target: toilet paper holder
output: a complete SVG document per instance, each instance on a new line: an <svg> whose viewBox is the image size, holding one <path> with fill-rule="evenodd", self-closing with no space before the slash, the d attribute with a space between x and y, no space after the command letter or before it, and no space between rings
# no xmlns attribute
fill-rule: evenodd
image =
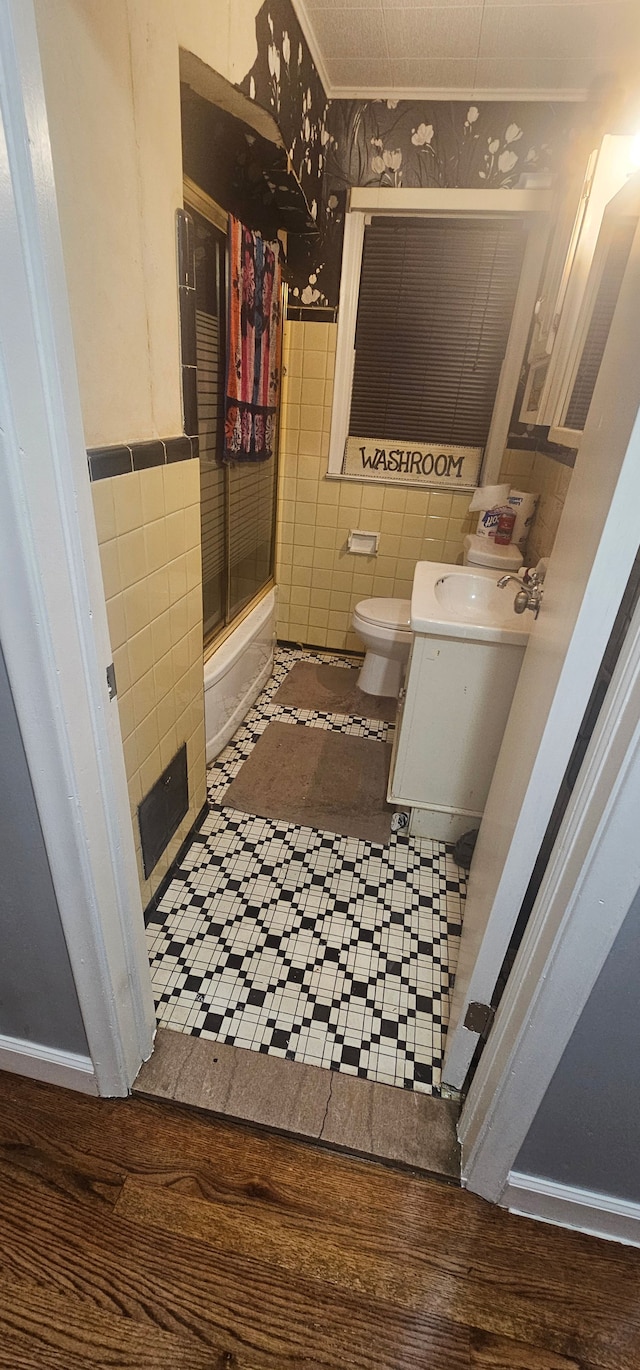
<svg viewBox="0 0 640 1370"><path fill-rule="evenodd" d="M348 534L347 545L348 552L358 555L373 556L377 555L380 533L361 530L350 530Z"/></svg>

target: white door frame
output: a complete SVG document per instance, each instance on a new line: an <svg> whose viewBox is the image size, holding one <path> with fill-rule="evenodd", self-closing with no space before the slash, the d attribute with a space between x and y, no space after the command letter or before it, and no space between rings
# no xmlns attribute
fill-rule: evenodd
<svg viewBox="0 0 640 1370"><path fill-rule="evenodd" d="M584 434L549 563L542 611L532 630L485 809L470 876L466 910L442 1076L448 1085L461 1089L478 1041L478 1032L466 1023L469 1003L489 1004L506 951L638 548L637 508L640 502L640 373L634 363L640 343L640 315L636 306L640 287L640 232L638 228L595 389Z"/></svg>
<svg viewBox="0 0 640 1370"><path fill-rule="evenodd" d="M636 609L512 971L462 1111L459 1130L463 1154L463 1183L487 1199L508 1205L515 1198L509 1187L517 1156L592 989L640 885L640 846L636 832L640 807L640 604ZM607 1236L606 1215L596 1229ZM640 449L640 415L634 432ZM590 1196L594 1208L607 1208L594 1196ZM545 1215L541 1196L539 1214Z"/></svg>
<svg viewBox="0 0 640 1370"><path fill-rule="evenodd" d="M0 633L88 1042L90 1061L79 1057L77 1072L69 1061L67 1084L102 1094L125 1094L152 1048L155 1020L117 707L109 701L105 674L111 653L86 457L33 0L0 0L0 625ZM25 1045L19 1060L22 1073L60 1080L60 1071L47 1073L46 1050Z"/></svg>

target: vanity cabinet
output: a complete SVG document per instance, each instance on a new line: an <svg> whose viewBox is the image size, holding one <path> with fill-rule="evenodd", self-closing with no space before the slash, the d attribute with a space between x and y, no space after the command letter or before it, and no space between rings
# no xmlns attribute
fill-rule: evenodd
<svg viewBox="0 0 640 1370"><path fill-rule="evenodd" d="M526 646L521 644L415 633L397 721L388 792L389 802L411 808L410 832L442 841L453 841L470 828L477 827L482 816Z"/></svg>

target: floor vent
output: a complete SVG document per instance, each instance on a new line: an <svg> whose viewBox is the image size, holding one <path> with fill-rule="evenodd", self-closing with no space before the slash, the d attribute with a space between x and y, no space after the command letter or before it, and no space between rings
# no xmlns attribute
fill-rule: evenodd
<svg viewBox="0 0 640 1370"><path fill-rule="evenodd" d="M188 811L189 805L187 771L187 755L186 744L183 745L137 808L145 879L149 877L160 857Z"/></svg>

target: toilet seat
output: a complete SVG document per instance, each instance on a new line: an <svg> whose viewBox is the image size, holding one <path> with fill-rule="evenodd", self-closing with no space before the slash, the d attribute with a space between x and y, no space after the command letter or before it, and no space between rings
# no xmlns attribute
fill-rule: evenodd
<svg viewBox="0 0 640 1370"><path fill-rule="evenodd" d="M355 612L364 622L383 628L397 632L405 631L410 637L410 600L406 599L382 598L371 598L361 601L356 605Z"/></svg>

